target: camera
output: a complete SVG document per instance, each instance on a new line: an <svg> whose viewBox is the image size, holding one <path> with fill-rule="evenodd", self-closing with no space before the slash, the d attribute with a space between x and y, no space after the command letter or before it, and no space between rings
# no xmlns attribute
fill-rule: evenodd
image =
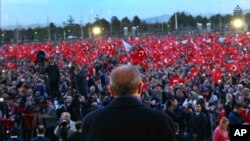
<svg viewBox="0 0 250 141"><path fill-rule="evenodd" d="M67 128L67 127L69 124L70 123L66 120L63 120L60 124L61 127L63 128Z"/></svg>

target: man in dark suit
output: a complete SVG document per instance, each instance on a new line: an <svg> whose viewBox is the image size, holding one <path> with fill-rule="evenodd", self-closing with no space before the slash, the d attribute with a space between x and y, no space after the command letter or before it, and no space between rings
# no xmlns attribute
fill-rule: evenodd
<svg viewBox="0 0 250 141"><path fill-rule="evenodd" d="M201 103L199 100L195 105L195 112L192 113L190 119L190 130L192 137L193 141L206 141L207 137L207 129L206 131L207 121L208 123L206 115L202 112L201 111Z"/></svg>
<svg viewBox="0 0 250 141"><path fill-rule="evenodd" d="M11 135L10 139L6 140L9 141L22 141L24 140L18 137L19 132L18 128L15 127L10 130L10 135Z"/></svg>
<svg viewBox="0 0 250 141"><path fill-rule="evenodd" d="M50 141L50 139L46 138L45 135L45 127L42 125L38 125L37 130L36 128L37 136L37 137L31 139L31 141Z"/></svg>
<svg viewBox="0 0 250 141"><path fill-rule="evenodd" d="M76 132L75 132L71 135L69 137L68 141L83 141L82 128L83 124L82 121L77 121L75 124Z"/></svg>
<svg viewBox="0 0 250 141"><path fill-rule="evenodd" d="M81 68L81 67L72 68L72 72L73 70L72 74L73 88L77 90L78 93L84 96L86 96L88 91L88 83L87 79L86 70L87 69L85 65L84 67Z"/></svg>
<svg viewBox="0 0 250 141"><path fill-rule="evenodd" d="M60 77L60 73L59 69L55 63L53 58L50 58L49 63L50 64L46 67L45 72L47 73L48 77L49 95L53 100L55 98L60 99L59 88Z"/></svg>
<svg viewBox="0 0 250 141"><path fill-rule="evenodd" d="M111 72L110 79L110 89L111 95L116 97L107 107L90 113L85 117L83 129L84 133L84 137L85 141L146 141L175 141L175 131L172 119L166 114L161 112L146 108L141 102L140 98L142 90L142 81L141 74L137 67L130 65L123 65L118 67Z"/></svg>

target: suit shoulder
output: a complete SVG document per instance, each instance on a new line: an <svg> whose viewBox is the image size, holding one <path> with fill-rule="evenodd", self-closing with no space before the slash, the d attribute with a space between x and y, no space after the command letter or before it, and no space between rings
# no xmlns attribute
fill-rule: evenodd
<svg viewBox="0 0 250 141"><path fill-rule="evenodd" d="M36 138L32 138L31 141L37 141L37 140L41 141L41 140L45 141L49 141L51 140L45 137L40 138L42 137L38 138L40 137L34 137Z"/></svg>
<svg viewBox="0 0 250 141"><path fill-rule="evenodd" d="M12 138L10 139L6 141L23 141L23 139L17 138Z"/></svg>
<svg viewBox="0 0 250 141"><path fill-rule="evenodd" d="M152 118L165 119L165 118L169 119L170 117L169 118L168 114L164 113L164 112L151 109L147 108L145 108L145 109L149 115L151 115Z"/></svg>
<svg viewBox="0 0 250 141"><path fill-rule="evenodd" d="M172 126L171 123L172 125L173 121L169 115L168 117L168 114L161 111L154 110L149 108L143 108L141 111L143 114L140 115L142 116L148 120L149 121L153 121L155 125L156 124L161 124L165 123L168 124Z"/></svg>
<svg viewBox="0 0 250 141"><path fill-rule="evenodd" d="M104 109L95 110L97 111L92 111L85 116L84 121L84 122L88 122L90 120L94 119L103 113L107 108L102 108Z"/></svg>

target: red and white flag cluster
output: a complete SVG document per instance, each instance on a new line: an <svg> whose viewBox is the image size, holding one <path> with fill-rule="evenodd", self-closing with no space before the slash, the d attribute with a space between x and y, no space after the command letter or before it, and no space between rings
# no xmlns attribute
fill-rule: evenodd
<svg viewBox="0 0 250 141"><path fill-rule="evenodd" d="M115 57L119 63L127 63L129 62L136 65L140 65L145 68L154 68L154 69L181 64L181 62L194 64L195 67L192 68L186 78L171 78L171 83L179 83L183 81L182 79L191 80L200 72L199 66L205 66L210 69L213 76L213 81L218 82L221 76L221 72L222 68L226 68L227 72L232 73L241 73L245 68L250 66L250 36L246 34L238 35L240 36L226 35L225 37L221 38L218 32L213 34L204 34L195 36L187 35L183 36L181 40L177 37L172 35L162 37L152 36L148 36L125 40L118 38L113 40L107 39L85 40L77 41L73 43L66 42L64 41L57 45L53 45L52 43L40 43L8 44L4 45L4 48L0 50L0 54L7 69L13 70L18 69L18 61L21 61L24 57L34 62L36 59L36 53L41 50L45 52L47 57L52 57L60 55L64 56L69 62L78 65L90 64L98 59L102 55ZM59 60L59 66L63 67L63 60Z"/></svg>

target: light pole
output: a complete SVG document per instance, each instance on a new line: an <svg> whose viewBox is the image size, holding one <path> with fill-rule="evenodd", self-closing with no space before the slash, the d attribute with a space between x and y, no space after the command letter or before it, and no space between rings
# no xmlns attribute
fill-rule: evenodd
<svg viewBox="0 0 250 141"><path fill-rule="evenodd" d="M71 34L71 30L69 28L68 33L69 36Z"/></svg>
<svg viewBox="0 0 250 141"><path fill-rule="evenodd" d="M2 44L4 44L4 38L5 34L3 33L1 34L2 38Z"/></svg>
<svg viewBox="0 0 250 141"><path fill-rule="evenodd" d="M91 22L92 14L94 11L95 10L90 10L89 25L88 29L89 31L89 38L91 38L91 29L90 31L91 26L90 28Z"/></svg>
<svg viewBox="0 0 250 141"><path fill-rule="evenodd" d="M35 41L37 41L37 31L35 31Z"/></svg>
<svg viewBox="0 0 250 141"><path fill-rule="evenodd" d="M243 12L242 12L243 26L243 31L248 30L246 29L245 16L244 12L245 6L245 0L242 0L242 6Z"/></svg>
<svg viewBox="0 0 250 141"><path fill-rule="evenodd" d="M79 38L83 39L83 26L82 15L82 11L81 13L81 17L80 30L81 37Z"/></svg>
<svg viewBox="0 0 250 141"><path fill-rule="evenodd" d="M178 28L178 16L177 13L178 15L177 10L177 3L175 1L175 29L177 32Z"/></svg>
<svg viewBox="0 0 250 141"><path fill-rule="evenodd" d="M112 28L112 20L111 11L108 12L110 16L110 35L112 36L113 29Z"/></svg>
<svg viewBox="0 0 250 141"><path fill-rule="evenodd" d="M136 35L140 34L139 33L139 26L137 24L136 29Z"/></svg>
<svg viewBox="0 0 250 141"><path fill-rule="evenodd" d="M37 38L37 31L35 31L35 41L39 40Z"/></svg>
<svg viewBox="0 0 250 141"><path fill-rule="evenodd" d="M222 30L222 26L221 13L221 6L220 1L218 1L219 11L219 27L220 33Z"/></svg>

